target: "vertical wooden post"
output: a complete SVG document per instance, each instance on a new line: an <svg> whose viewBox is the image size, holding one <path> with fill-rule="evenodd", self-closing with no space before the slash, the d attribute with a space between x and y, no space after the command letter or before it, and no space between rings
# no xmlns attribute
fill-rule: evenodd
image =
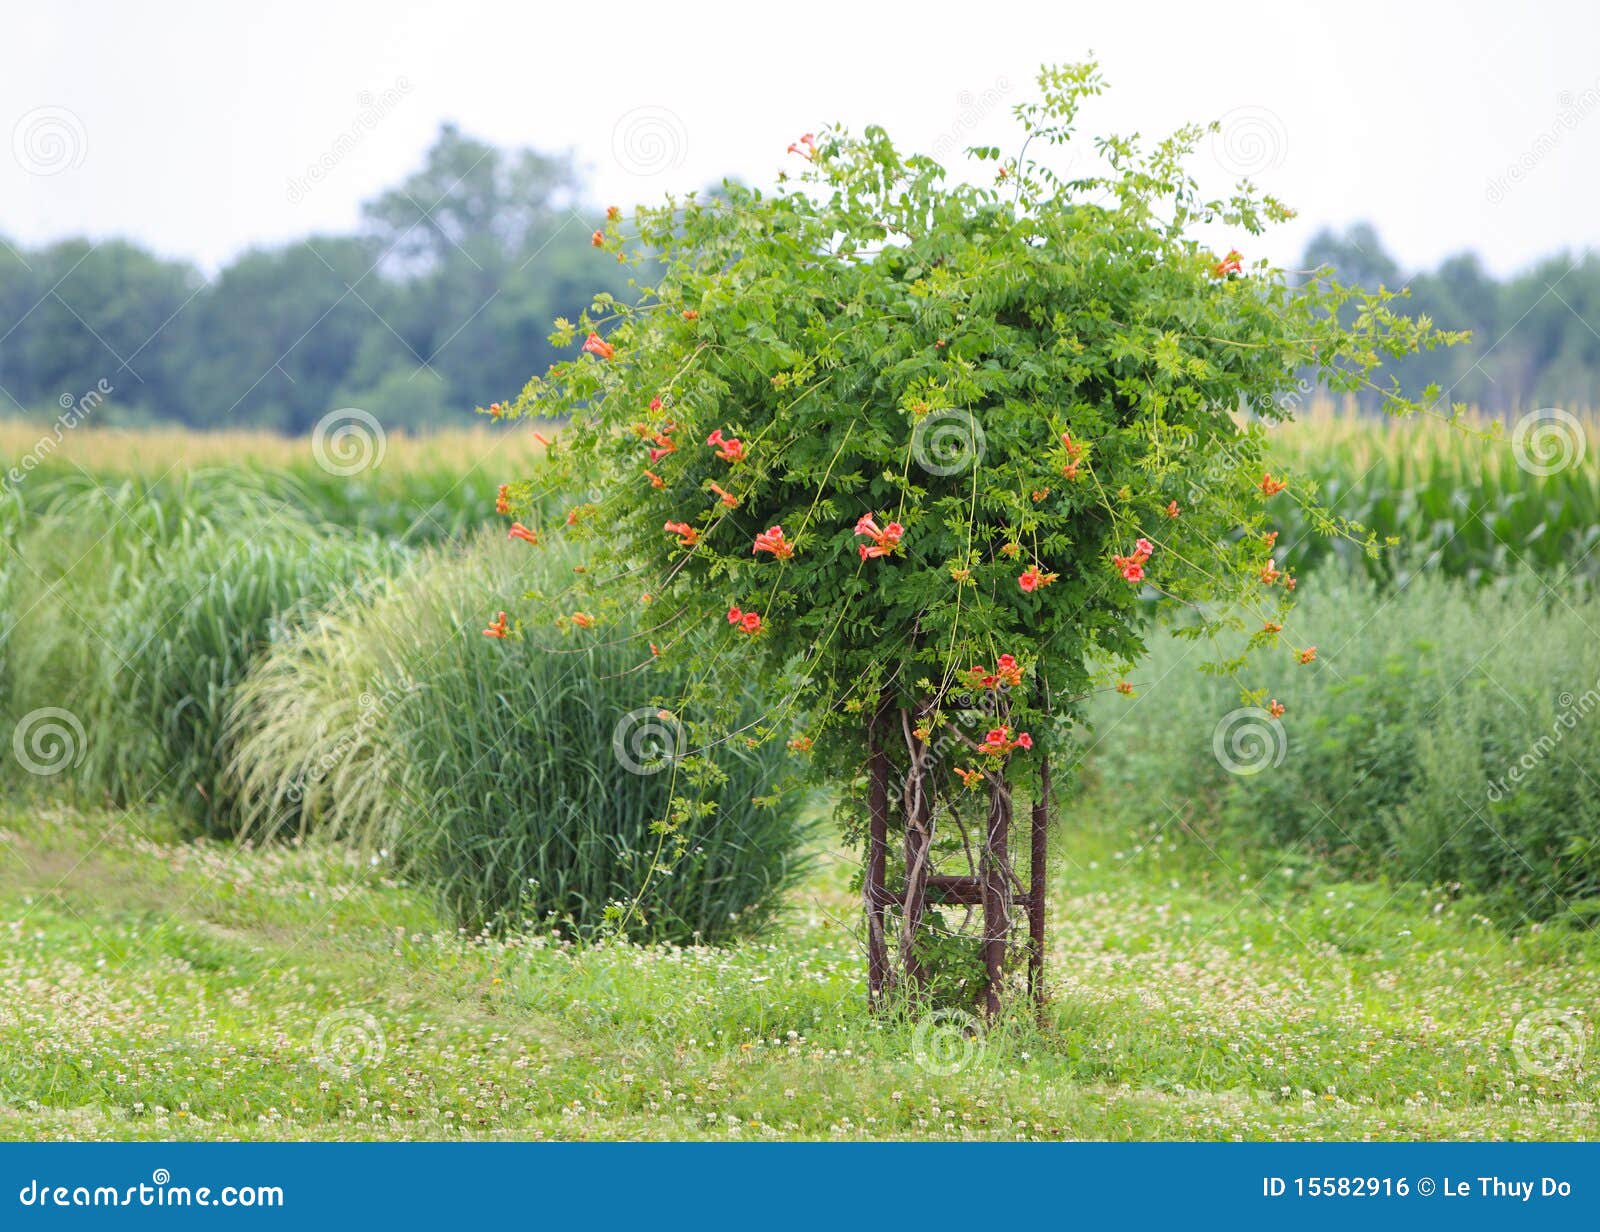
<svg viewBox="0 0 1600 1232"><path fill-rule="evenodd" d="M1029 992L1035 1002L1042 1002L1044 993L1045 914L1048 830L1051 784L1048 754L1041 752L1038 793L1032 806L1031 829L1029 914L1030 936L1029 969Z"/></svg>
<svg viewBox="0 0 1600 1232"><path fill-rule="evenodd" d="M1006 877L1011 809L1010 785L998 780L991 783L989 807L981 873L981 892L983 907L983 952L987 979L986 994L986 1012L992 1017L1000 1011L1006 947L1011 921L1012 896Z"/></svg>
<svg viewBox="0 0 1600 1232"><path fill-rule="evenodd" d="M884 730L889 710L889 699L886 692L881 698L869 725L869 836L866 872L863 891L868 937L869 1001L873 1009L881 1006L888 985L889 969L884 917L888 896L885 882L889 799L890 762L884 744Z"/></svg>
<svg viewBox="0 0 1600 1232"><path fill-rule="evenodd" d="M915 952L914 943L921 926L927 903L927 891L932 855L932 818L933 810L932 781L925 748L921 742L913 740L910 782L914 790L914 797L906 823L904 847L906 879L902 916L901 965L908 995L916 995L926 985L925 971Z"/></svg>

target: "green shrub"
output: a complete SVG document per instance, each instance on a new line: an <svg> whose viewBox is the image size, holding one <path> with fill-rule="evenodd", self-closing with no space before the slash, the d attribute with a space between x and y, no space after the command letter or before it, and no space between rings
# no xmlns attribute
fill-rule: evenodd
<svg viewBox="0 0 1600 1232"><path fill-rule="evenodd" d="M629 934L655 939L721 941L759 927L799 872L805 829L794 797L777 789L787 761L779 741L753 751L734 741L717 749L708 790L716 811L685 819L668 844L684 843L669 872L653 872L676 769L630 773L617 751L637 752L628 735L654 730L682 744L686 730L656 717L659 696L683 691L683 672L655 663L637 626L561 630L548 608L533 608L542 623L517 640L482 637L495 597L563 584L577 558L554 550L535 553L496 538L479 540L466 551L432 555L368 602L325 616L269 650L240 691L234 711L239 740L234 774L257 829L320 828L389 858L434 886L453 917L466 926L557 921L581 935L603 923L608 905L622 904ZM743 701L748 720L760 717L754 691Z"/></svg>
<svg viewBox="0 0 1600 1232"><path fill-rule="evenodd" d="M1118 812L1149 828L1196 831L1204 841L1308 852L1347 872L1461 887L1482 896L1492 912L1509 923L1587 912L1600 904L1600 795L1593 786L1600 750L1600 602L1571 592L1558 596L1525 575L1477 590L1437 578L1417 577L1396 593L1328 572L1315 578L1293 617L1294 644L1318 647L1316 662L1301 667L1284 647L1270 690L1288 709L1277 721L1262 707L1243 706L1232 684L1191 670L1208 648L1172 636L1158 641L1132 701L1112 694L1097 701L1090 755L1097 783L1084 809L1114 801Z"/></svg>

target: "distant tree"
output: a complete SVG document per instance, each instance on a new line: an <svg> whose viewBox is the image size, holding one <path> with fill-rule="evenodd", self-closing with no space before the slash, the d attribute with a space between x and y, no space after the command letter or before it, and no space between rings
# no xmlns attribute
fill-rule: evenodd
<svg viewBox="0 0 1600 1232"><path fill-rule="evenodd" d="M418 171L362 207L368 230L381 245L386 259L396 259L433 270L461 258L489 269L529 252L570 218L580 200L582 184L569 155L547 155L530 149L508 152L462 134L454 124L445 124Z"/></svg>
<svg viewBox="0 0 1600 1232"><path fill-rule="evenodd" d="M1326 228L1319 232L1308 245L1302 264L1308 269L1331 266L1340 281L1375 288L1381 285L1393 289L1404 282L1402 270L1384 249L1375 228L1369 223L1361 222L1348 227L1342 234Z"/></svg>
<svg viewBox="0 0 1600 1232"><path fill-rule="evenodd" d="M393 311L390 287L374 273L375 255L370 241L345 237L318 237L277 249L250 251L225 268L182 324L192 363L185 401L188 421L210 427L247 423L289 432L305 432L333 405L333 394L345 380L367 333L383 327L382 314Z"/></svg>
<svg viewBox="0 0 1600 1232"><path fill-rule="evenodd" d="M1448 330L1471 330L1470 343L1409 356L1391 365L1398 379L1409 389L1437 385L1440 403L1474 406L1499 415L1547 405L1595 406L1600 400L1600 339L1587 323L1600 316L1600 258L1555 256L1501 282L1487 272L1476 254L1462 253L1447 258L1434 270L1407 275L1384 248L1373 225L1359 222L1341 233L1324 229L1309 243L1301 264L1307 269L1331 265L1339 279L1408 290L1408 310ZM1368 396L1360 401L1371 409L1376 401Z"/></svg>
<svg viewBox="0 0 1600 1232"><path fill-rule="evenodd" d="M318 237L243 253L208 283L194 264L162 258L129 241L72 239L33 249L0 240L0 414L55 414L60 400L109 381L114 391L101 419L169 419L206 427L250 425L304 433L327 411L352 404L414 429L463 421L475 406L513 398L527 374L560 358L547 341L554 318L578 316L599 293L627 294L629 274L646 286L660 275L644 253L630 253L628 265L584 241L607 221L600 206L588 204L571 155L497 148L445 124L415 171L365 204L359 235ZM1371 223L1318 232L1306 248L1301 269L1331 266L1341 283L1409 289L1408 312L1429 316L1441 329L1470 329L1471 344L1410 355L1392 366L1402 385L1503 414L1544 405L1594 406L1600 399L1600 339L1587 323L1600 320L1600 258L1555 256L1506 279L1496 279L1471 252L1453 255L1431 270L1408 273L1386 249ZM693 194L702 205L748 191L719 182Z"/></svg>
<svg viewBox="0 0 1600 1232"><path fill-rule="evenodd" d="M126 241L70 240L27 254L13 253L6 291L0 291L8 311L0 327L0 373L13 398L29 407L47 407L107 380L118 403L158 406L172 399L183 361L164 325L177 317L201 287L200 273L186 263L165 261Z"/></svg>
<svg viewBox="0 0 1600 1232"><path fill-rule="evenodd" d="M546 365L557 357L546 341L554 317L581 312L596 289L621 292L627 280L616 268L596 268L605 258L572 241L598 228L601 212L581 205L582 183L569 156L497 149L444 125L419 170L363 207L369 234L399 285L392 327L411 353L409 368L419 365L444 382L446 404L463 414L476 405L509 397L520 388L531 361Z"/></svg>
<svg viewBox="0 0 1600 1232"><path fill-rule="evenodd" d="M378 416L385 429L424 432L435 429L459 412L459 407L453 405L448 383L435 372L419 367L408 370L398 365L385 371L375 384L368 387L352 387L339 391L334 400L342 407L357 407Z"/></svg>

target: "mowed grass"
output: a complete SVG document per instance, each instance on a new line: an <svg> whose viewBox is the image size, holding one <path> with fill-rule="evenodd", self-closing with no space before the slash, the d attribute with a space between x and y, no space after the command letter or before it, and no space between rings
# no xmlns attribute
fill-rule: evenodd
<svg viewBox="0 0 1600 1232"><path fill-rule="evenodd" d="M1058 836L1049 941L1053 996L1041 1023L1024 1014L974 1038L942 1020L867 1015L849 858L829 853L768 938L725 950L604 946L575 950L532 936L492 940L443 930L426 900L373 866L331 849L182 843L156 814L85 814L43 802L0 806L0 1136L8 1139L573 1138L1112 1138L1575 1138L1594 1134L1596 1071L1576 1056L1600 991L1596 946L1585 932L1552 928L1512 938L1435 892L1319 881L1314 871L1241 866L1184 838L1125 847L1115 832L1069 825ZM1518 1062L1512 1037L1530 1013L1578 1024L1556 1067Z"/></svg>

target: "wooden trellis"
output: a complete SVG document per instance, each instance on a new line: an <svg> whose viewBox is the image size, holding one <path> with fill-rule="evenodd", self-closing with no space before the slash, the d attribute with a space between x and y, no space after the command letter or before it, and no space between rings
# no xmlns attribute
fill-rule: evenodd
<svg viewBox="0 0 1600 1232"><path fill-rule="evenodd" d="M864 896L868 941L869 995L873 1006L881 1006L898 977L913 996L927 982L913 945L931 902L982 908L981 946L986 979L984 1002L989 1016L999 1012L1002 997L1006 956L1017 908L1025 910L1028 928L1028 991L1036 1002L1043 999L1046 883L1050 788L1049 757L1040 751L1038 789L1030 813L1028 886L1023 889L1011 866L1012 797L1008 785L996 778L990 780L982 850L975 873L959 875L932 872L934 802L931 775L908 774L902 807L906 823L904 843L905 885L894 891L887 884L889 816L894 770L884 736L895 711L885 698L871 721L869 736L869 827ZM899 972L893 969L888 931L889 910L900 908ZM907 736L912 762L927 754L919 741Z"/></svg>

